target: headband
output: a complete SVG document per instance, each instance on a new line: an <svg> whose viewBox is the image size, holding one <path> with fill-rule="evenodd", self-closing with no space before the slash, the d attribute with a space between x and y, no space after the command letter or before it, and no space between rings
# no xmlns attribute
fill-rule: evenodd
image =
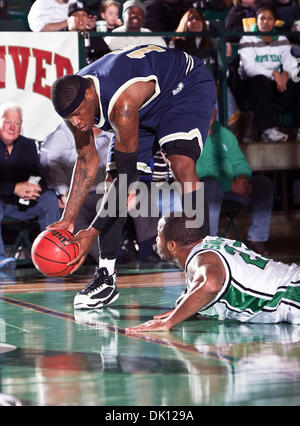
<svg viewBox="0 0 300 426"><path fill-rule="evenodd" d="M86 78L81 77L79 80L80 82L80 86L76 96L69 106L63 110L60 111L56 110L59 115L64 118L66 117L76 110L81 103L84 98L86 90L89 87L88 82Z"/></svg>

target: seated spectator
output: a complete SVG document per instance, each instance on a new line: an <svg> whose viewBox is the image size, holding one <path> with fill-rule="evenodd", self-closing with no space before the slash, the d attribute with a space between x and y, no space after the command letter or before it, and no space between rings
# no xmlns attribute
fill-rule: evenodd
<svg viewBox="0 0 300 426"><path fill-rule="evenodd" d="M14 258L6 258L5 248L1 232L1 223L4 216L6 215L22 221L37 218L39 223L41 232L50 224L59 219L60 215L57 198L55 192L47 189L40 165L39 157L34 140L25 137L21 135L22 119L22 108L13 104L2 104L0 107L0 269L10 266L15 266L15 262ZM28 183L30 176L38 176L43 179L38 183Z"/></svg>
<svg viewBox="0 0 300 426"><path fill-rule="evenodd" d="M225 30L230 31L244 31L243 24L243 19L246 18L256 17L256 0L233 0L233 7L229 11L226 17L225 24Z"/></svg>
<svg viewBox="0 0 300 426"><path fill-rule="evenodd" d="M67 26L66 30L71 31L80 31L84 32L87 31L87 25L89 17L89 11L88 6L84 3L80 1L76 1L68 4L68 9Z"/></svg>
<svg viewBox="0 0 300 426"><path fill-rule="evenodd" d="M178 36L172 37L168 47L174 47L187 53L201 58L208 67L216 80L218 79L217 58L217 54L214 40L207 35L197 36L194 35L190 36ZM203 14L199 11L191 7L182 17L178 26L174 32L205 32L209 30Z"/></svg>
<svg viewBox="0 0 300 426"><path fill-rule="evenodd" d="M293 75L297 75L298 65L297 60L291 53L291 47L289 42L285 36L269 35L264 36L244 36L240 41L239 46L240 64L238 72L241 78L240 93L243 98L250 103L253 109L258 130L262 135L263 141L286 141L289 137L285 134L278 130L278 108L291 112L293 114L294 126L298 129L296 139L300 142L300 84L293 82ZM263 6L257 10L257 27L260 32L269 32L273 31L275 23L275 12L273 8L269 6Z"/></svg>
<svg viewBox="0 0 300 426"><path fill-rule="evenodd" d="M114 0L104 0L100 2L99 12L100 16L103 20L97 21L97 31L104 32L110 32L122 25L122 21L119 19L120 3Z"/></svg>
<svg viewBox="0 0 300 426"><path fill-rule="evenodd" d="M225 25L225 29L228 31L241 31L246 30L243 25L243 18L256 18L256 9L268 3L270 6L276 9L277 17L281 22L278 21L278 25L284 30L293 30L293 22L300 19L300 7L298 1L274 0L233 0L234 5L226 16ZM238 41L239 37L232 36L228 39L231 41ZM296 42L300 43L295 35ZM292 40L292 36L288 38Z"/></svg>
<svg viewBox="0 0 300 426"><path fill-rule="evenodd" d="M89 10L86 4L80 1L76 1L71 3L70 3L68 8L67 29L69 31L80 31L85 33L86 62L89 64L98 59L110 51L107 45L102 37L91 37L88 31L89 14Z"/></svg>
<svg viewBox="0 0 300 426"><path fill-rule="evenodd" d="M145 8L143 4L140 0L127 0L123 5L123 17L124 25L121 26L113 30L112 32L140 32L145 33L145 36L141 37L130 36L126 37L117 37L109 36L104 38L105 42L109 47L111 51L117 50L117 49L129 46L137 45L150 44L154 44L166 47L166 43L162 37L155 37L147 36L146 34L152 32L148 29L143 27L143 25L145 14Z"/></svg>
<svg viewBox="0 0 300 426"><path fill-rule="evenodd" d="M237 136L242 137L244 142L252 141L256 133L253 124L253 120L251 111L248 111L248 107L241 96L239 96L239 92L236 86L238 77L237 75L238 61L236 57L229 65L228 94L229 125ZM232 0L233 5L225 17L225 31L244 31L243 18L255 18L256 14L256 0ZM227 40L230 44L239 42L240 36L228 36Z"/></svg>
<svg viewBox="0 0 300 426"><path fill-rule="evenodd" d="M143 4L146 10L146 14L144 23L145 27L149 29L154 32L173 32L179 24L180 20L184 14L192 5L184 0L145 0Z"/></svg>
<svg viewBox="0 0 300 426"><path fill-rule="evenodd" d="M63 30L67 28L68 6L68 0L35 0L29 12L28 17L28 23L30 28L32 32L51 31L59 31Z"/></svg>
<svg viewBox="0 0 300 426"><path fill-rule="evenodd" d="M55 191L60 201L60 208L64 209L67 199L74 166L76 162L77 156L74 138L67 125L63 122L52 132L45 139L42 144L40 154L41 164L44 170L46 176L48 187ZM97 193L97 186L102 184L102 189L104 189L104 183L106 174L105 169L108 149L112 134L111 134L100 129L94 128L95 143L100 161L99 169L93 186L83 204L76 220L74 232L87 228L92 221L96 214L96 206L102 194ZM99 251L97 241L94 241L89 255L97 262L99 258Z"/></svg>
<svg viewBox="0 0 300 426"><path fill-rule="evenodd" d="M97 14L90 11L89 13L89 17L87 26L87 30L90 31L96 31Z"/></svg>
<svg viewBox="0 0 300 426"><path fill-rule="evenodd" d="M238 141L232 133L215 120L216 116L216 109L210 124L209 134L206 140L201 158L197 160L196 167L197 173L200 179L204 184L205 198L208 204L210 228L210 236L217 236L218 230L220 213L223 200L232 200L241 204L250 211L250 226L248 230L248 247L263 255L267 255L268 251L265 244L269 237L270 223L273 201L273 188L271 180L267 177L262 175L252 176L252 171L247 161L238 145Z"/></svg>

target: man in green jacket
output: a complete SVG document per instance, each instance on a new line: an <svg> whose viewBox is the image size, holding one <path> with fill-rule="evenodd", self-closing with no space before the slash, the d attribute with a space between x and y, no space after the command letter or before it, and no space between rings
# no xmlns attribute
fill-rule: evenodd
<svg viewBox="0 0 300 426"><path fill-rule="evenodd" d="M232 200L240 203L251 212L250 226L248 230L248 247L263 255L267 255L268 251L265 244L269 237L270 223L273 201L273 188L272 181L267 177L263 175L252 176L252 171L247 160L238 146L238 142L233 133L221 125L216 119L216 110L211 121L209 133L205 143L202 155L198 160L196 164L196 169L200 180L204 182L205 197L208 204L209 213L210 231L210 236L216 236L218 231L219 219L222 204L223 200Z"/></svg>

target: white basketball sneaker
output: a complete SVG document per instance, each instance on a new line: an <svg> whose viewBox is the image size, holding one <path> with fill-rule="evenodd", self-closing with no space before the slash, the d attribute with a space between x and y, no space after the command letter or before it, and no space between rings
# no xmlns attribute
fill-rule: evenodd
<svg viewBox="0 0 300 426"><path fill-rule="evenodd" d="M92 281L87 285L87 287L76 294L74 300L74 309L92 309L101 308L112 303L118 299L119 295L116 284L116 274L110 275L109 276L107 268L104 267L100 268L96 268Z"/></svg>

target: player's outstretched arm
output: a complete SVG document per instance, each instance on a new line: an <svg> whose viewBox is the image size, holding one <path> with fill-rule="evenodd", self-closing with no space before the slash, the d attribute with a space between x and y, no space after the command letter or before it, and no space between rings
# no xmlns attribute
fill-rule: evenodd
<svg viewBox="0 0 300 426"><path fill-rule="evenodd" d="M99 166L99 159L95 144L92 130L86 131L83 132L73 126L68 121L68 125L74 135L78 157L74 169L68 197L67 201L61 220L53 224L49 225L49 228L62 228L73 232L76 218L84 201L92 186Z"/></svg>
<svg viewBox="0 0 300 426"><path fill-rule="evenodd" d="M94 182L99 166L99 159L95 144L93 132L92 130L85 131L81 131L71 125L76 144L76 148L78 156L72 178L70 191L65 209L62 217L69 220L75 220L82 204L90 190Z"/></svg>
<svg viewBox="0 0 300 426"><path fill-rule="evenodd" d="M168 331L181 322L193 316L209 303L213 301L221 289L225 279L225 271L223 265L216 255L209 253L207 254L201 254L195 257L190 263L188 271L189 276L193 276L193 282L185 296L171 313L165 318L152 320L134 327L130 327L125 330L126 334L134 334L142 332L159 331Z"/></svg>
<svg viewBox="0 0 300 426"><path fill-rule="evenodd" d="M168 317L175 309L176 308L174 308L170 310L161 314L155 315L153 317L154 320L163 319Z"/></svg>

